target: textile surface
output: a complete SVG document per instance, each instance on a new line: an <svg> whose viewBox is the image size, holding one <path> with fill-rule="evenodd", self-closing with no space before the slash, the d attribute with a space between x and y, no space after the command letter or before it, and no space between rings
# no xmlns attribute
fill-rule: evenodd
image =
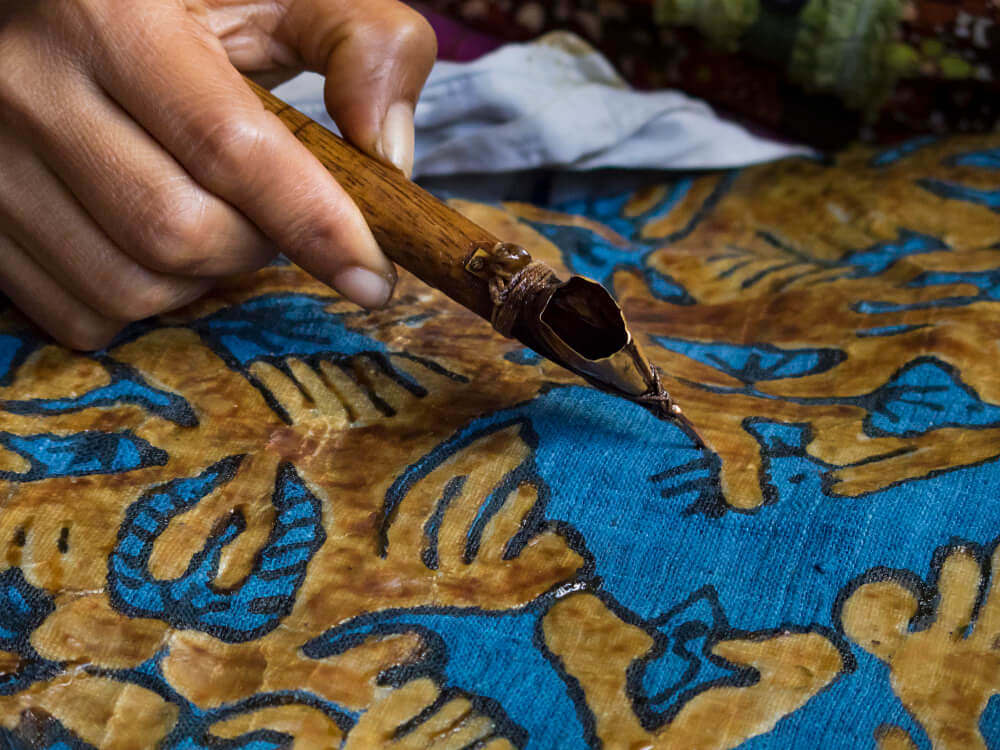
<svg viewBox="0 0 1000 750"><path fill-rule="evenodd" d="M581 748L1000 748L1000 380L1000 138L910 142L892 151L851 150L829 165L801 158L739 171L684 175L635 192L556 205L455 203L461 210L565 272L575 271L611 284L672 393L707 439L708 449L630 403L593 391L406 275L389 309L363 314L287 263L241 278L179 313L135 325L105 351L88 356L49 345L10 309L0 319L0 747L17 748Z"/></svg>
<svg viewBox="0 0 1000 750"><path fill-rule="evenodd" d="M678 88L736 115L800 140L830 149L862 135L869 139L894 140L909 133L994 131L1000 122L1000 5L994 0L567 0L548 3L531 0L428 0L415 4L429 12L442 41L442 54L464 59L491 48L490 39L530 39L547 30L570 29L596 44L634 84L643 88Z"/></svg>
<svg viewBox="0 0 1000 750"><path fill-rule="evenodd" d="M580 171L611 168L696 170L739 167L793 155L812 155L812 149L765 139L714 113L706 104L676 91L643 92L628 87L607 60L583 39L568 32L553 32L531 43L506 45L501 49L468 63L437 61L422 92L415 114L416 128L414 174L418 177L512 172L544 168ZM325 79L319 74L305 73L279 87L275 94L332 131L336 126L326 109L323 92Z"/></svg>

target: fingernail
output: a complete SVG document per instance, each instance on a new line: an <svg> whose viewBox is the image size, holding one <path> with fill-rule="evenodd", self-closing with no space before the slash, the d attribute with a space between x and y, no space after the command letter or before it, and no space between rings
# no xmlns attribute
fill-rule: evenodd
<svg viewBox="0 0 1000 750"><path fill-rule="evenodd" d="M399 101L390 106L383 121L380 148L383 157L399 169L408 177L412 175L414 156L414 115L412 106L404 101Z"/></svg>
<svg viewBox="0 0 1000 750"><path fill-rule="evenodd" d="M359 266L351 266L337 273L333 280L333 285L336 289L350 300L363 307L369 309L381 308L387 303L392 292L392 285L385 277L366 268Z"/></svg>

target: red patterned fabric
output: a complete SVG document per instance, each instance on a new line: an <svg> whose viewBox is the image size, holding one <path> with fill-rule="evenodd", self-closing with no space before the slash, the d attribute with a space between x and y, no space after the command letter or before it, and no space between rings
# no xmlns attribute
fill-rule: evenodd
<svg viewBox="0 0 1000 750"><path fill-rule="evenodd" d="M1000 2L994 0L883 2L872 0L819 4L793 0L761 0L755 16L732 19L710 6L725 4L687 0L560 0L546 3L509 0L429 0L417 6L436 17L444 55L476 47L486 51L502 41L527 40L554 29L567 29L582 35L609 57L631 83L641 88L679 88L704 99L722 111L772 131L823 147L837 147L857 137L886 141L926 132L989 132L1000 125Z"/></svg>

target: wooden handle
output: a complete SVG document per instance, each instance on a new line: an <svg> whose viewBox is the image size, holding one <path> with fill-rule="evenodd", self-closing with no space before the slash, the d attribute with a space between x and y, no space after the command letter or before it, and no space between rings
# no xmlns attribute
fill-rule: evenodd
<svg viewBox="0 0 1000 750"><path fill-rule="evenodd" d="M505 329L531 348L608 392L633 400L663 419L677 420L704 446L697 433L663 387L657 372L644 357L626 325L620 309L608 291L595 282L575 277L562 284L549 269L542 269L542 277L531 285L526 275L545 264L533 263L522 247L501 244L497 238L414 184L397 170L366 155L248 79L248 84L263 102L324 165L359 206L383 251L395 262L467 308L490 321L494 308L487 279L505 279L510 296L518 299L516 317ZM485 262L490 273L481 273Z"/></svg>
<svg viewBox="0 0 1000 750"><path fill-rule="evenodd" d="M389 258L425 282L488 320L493 309L487 282L465 269L465 262L480 248L492 248L499 242L497 238L407 179L402 172L373 159L247 78L248 84L261 100L321 162L358 205L380 246Z"/></svg>

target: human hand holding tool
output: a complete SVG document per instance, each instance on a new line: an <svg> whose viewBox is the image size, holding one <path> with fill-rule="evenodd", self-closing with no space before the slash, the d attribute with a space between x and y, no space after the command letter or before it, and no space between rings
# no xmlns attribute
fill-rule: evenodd
<svg viewBox="0 0 1000 750"><path fill-rule="evenodd" d="M503 243L409 182L413 156L413 108L437 52L433 33L420 16L396 0L278 0L264 5L243 0L28 0L0 7L0 291L64 345L82 349L101 349L129 322L179 307L204 294L218 277L260 268L280 252L363 307L380 307L390 298L395 268L382 252L490 321L504 335L513 336L601 388L638 401L662 417L682 418L634 341L615 302L601 286L577 276L564 283L521 248ZM274 81L305 67L326 74L326 105L353 148L305 118L239 75L242 70Z"/></svg>
<svg viewBox="0 0 1000 750"><path fill-rule="evenodd" d="M216 278L265 266L279 252L365 308L382 306L391 294L396 275L349 196L247 88L239 71L273 82L305 68L326 75L325 104L347 138L368 153L407 172L413 161L413 107L436 55L435 35L421 16L397 0L88 0L0 0L0 292L62 344L79 349L101 349L128 323L184 305L208 291Z"/></svg>

